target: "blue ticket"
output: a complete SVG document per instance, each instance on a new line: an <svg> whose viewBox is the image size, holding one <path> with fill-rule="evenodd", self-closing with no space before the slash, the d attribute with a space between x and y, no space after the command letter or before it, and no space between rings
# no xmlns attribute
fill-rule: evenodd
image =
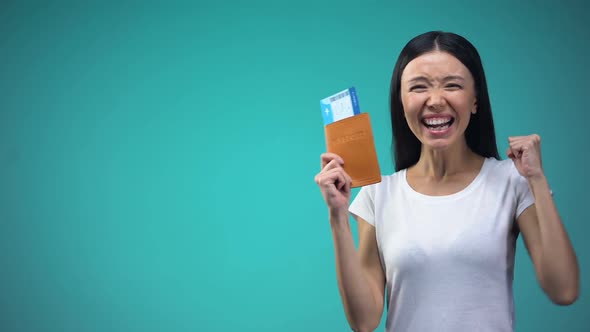
<svg viewBox="0 0 590 332"><path fill-rule="evenodd" d="M326 125L345 118L359 114L360 114L360 108L355 87L351 87L321 100L320 103L324 124Z"/></svg>

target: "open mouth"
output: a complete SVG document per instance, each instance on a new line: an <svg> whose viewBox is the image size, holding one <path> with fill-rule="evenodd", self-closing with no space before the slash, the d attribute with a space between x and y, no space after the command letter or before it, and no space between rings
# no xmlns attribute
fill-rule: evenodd
<svg viewBox="0 0 590 332"><path fill-rule="evenodd" d="M444 131L450 127L454 122L455 118L448 116L444 116L446 117L435 117L423 118L422 120L422 124L430 130L433 131Z"/></svg>

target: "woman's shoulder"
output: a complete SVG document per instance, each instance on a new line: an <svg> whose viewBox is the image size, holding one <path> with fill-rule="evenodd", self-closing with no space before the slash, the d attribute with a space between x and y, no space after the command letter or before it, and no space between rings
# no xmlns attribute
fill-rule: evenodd
<svg viewBox="0 0 590 332"><path fill-rule="evenodd" d="M486 161L487 171L490 173L495 173L495 175L501 175L510 176L518 173L513 161L510 159L497 159L493 157L488 157Z"/></svg>
<svg viewBox="0 0 590 332"><path fill-rule="evenodd" d="M513 160L509 159L500 160L493 158L487 158L487 169L486 173L484 177L486 182L503 187L507 185L510 187L515 186L519 187L526 184L526 179L521 176Z"/></svg>

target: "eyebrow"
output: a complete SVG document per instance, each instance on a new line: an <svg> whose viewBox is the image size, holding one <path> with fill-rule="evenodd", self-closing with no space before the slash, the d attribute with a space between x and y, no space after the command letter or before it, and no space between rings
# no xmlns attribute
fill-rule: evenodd
<svg viewBox="0 0 590 332"><path fill-rule="evenodd" d="M465 80L462 76L454 75L451 75L444 77L442 81L444 82L454 80L466 81ZM420 81L430 82L430 81L427 77L423 76L418 76L413 78L408 81L409 83L422 82Z"/></svg>
<svg viewBox="0 0 590 332"><path fill-rule="evenodd" d="M458 80L462 81L466 80L461 76L455 75L449 75L451 76L446 76L443 80L443 81Z"/></svg>

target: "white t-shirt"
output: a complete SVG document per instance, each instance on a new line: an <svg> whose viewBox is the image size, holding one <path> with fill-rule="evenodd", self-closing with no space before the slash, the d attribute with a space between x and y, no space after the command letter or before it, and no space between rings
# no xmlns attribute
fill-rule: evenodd
<svg viewBox="0 0 590 332"><path fill-rule="evenodd" d="M487 157L478 175L466 188L454 194L443 196L429 196L417 192L410 187L406 179L406 169L384 177L380 183L362 187L350 206L349 211L362 218L375 227L377 243L382 266L386 276L386 294L387 312L386 331L457 332L514 331L514 307L512 286L516 240L515 219L535 201L525 178L520 175L510 159L500 161Z"/></svg>

